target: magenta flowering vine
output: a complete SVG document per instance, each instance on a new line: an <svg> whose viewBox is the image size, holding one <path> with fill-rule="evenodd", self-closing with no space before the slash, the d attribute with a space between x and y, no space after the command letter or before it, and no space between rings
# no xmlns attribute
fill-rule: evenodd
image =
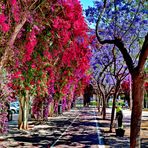
<svg viewBox="0 0 148 148"><path fill-rule="evenodd" d="M10 6L7 6L4 0L1 4L9 8L3 10L3 18L2 22L4 26L8 25L8 29L2 33L6 44L8 39L7 35L9 35L13 42L11 40L11 48L8 48L8 51L11 51L11 55L12 59L9 58L11 65L7 64L8 62L9 52L6 52L6 54L2 54L2 58L1 65L7 65L7 70L13 80L11 86L19 97L20 104L23 117L19 116L19 128L27 129L27 118L23 112L25 107L27 111L28 101L34 102L33 103L32 113L37 117L41 116L43 119L47 119L49 114L49 107L51 103L54 104L54 111L58 113L58 105L61 101L63 110L70 108L73 98L75 93L79 94L83 91L90 78L89 67L89 58L91 54L89 47L89 38L87 34L88 30L87 24L85 23L80 2L77 0L57 1L47 1L43 3L39 3L32 1L34 0L21 2L17 0L9 1ZM10 9L10 13L6 11ZM22 120L24 116L26 120ZM5 43L0 42L1 44Z"/></svg>

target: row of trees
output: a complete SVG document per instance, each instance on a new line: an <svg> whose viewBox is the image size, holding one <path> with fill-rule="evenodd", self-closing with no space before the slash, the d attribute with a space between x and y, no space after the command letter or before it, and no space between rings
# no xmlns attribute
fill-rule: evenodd
<svg viewBox="0 0 148 148"><path fill-rule="evenodd" d="M89 67L89 59L91 55L90 49L88 48L89 42L89 38L87 34L88 30L87 26L82 15L82 9L78 0L69 0L65 1L61 0L41 0L37 1L31 0L14 0L6 1L4 0L0 2L0 45L1 49L0 54L1 58L0 63L0 86L1 92L0 105L4 106L0 111L0 132L5 132L6 128L7 116L5 103L11 101L10 97L10 91L16 94L20 102L19 119L18 125L19 129L27 129L27 123L28 119L30 98L32 98L33 103L32 112L37 117L42 117L43 119L47 119L49 112L49 107L52 102L55 113L56 111L57 113L59 101L62 102L62 109L64 110L70 108L74 96L81 93L89 81L90 76ZM3 86L8 88L9 92L7 91L8 97L6 94Z"/></svg>
<svg viewBox="0 0 148 148"><path fill-rule="evenodd" d="M142 108L143 104L144 88L144 81L146 77L145 68L145 63L147 62L148 52L148 45L147 22L147 16L146 1L136 0L138 1L130 0L131 1L117 0L107 1L94 1L94 7L89 7L85 12L86 17L89 23L92 23L96 25L95 31L92 34L95 32L97 40L99 44L95 41L93 45L95 46L93 53L95 56L92 60L92 67L94 71L94 75L93 79L95 85L96 83L101 94L103 99L103 107L106 106L106 101L111 91L114 90L114 95L111 122L113 122L115 101L117 97L121 82L125 79L129 72L131 76L132 84L132 112L131 121L130 144L130 148L139 147L140 145L140 131ZM105 107L104 108L103 114L105 119ZM112 123L110 129L112 129Z"/></svg>

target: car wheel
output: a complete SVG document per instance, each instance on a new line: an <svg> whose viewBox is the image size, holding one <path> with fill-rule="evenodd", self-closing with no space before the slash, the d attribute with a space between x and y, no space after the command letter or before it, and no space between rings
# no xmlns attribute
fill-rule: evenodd
<svg viewBox="0 0 148 148"><path fill-rule="evenodd" d="M15 111L16 110L11 110L14 115Z"/></svg>

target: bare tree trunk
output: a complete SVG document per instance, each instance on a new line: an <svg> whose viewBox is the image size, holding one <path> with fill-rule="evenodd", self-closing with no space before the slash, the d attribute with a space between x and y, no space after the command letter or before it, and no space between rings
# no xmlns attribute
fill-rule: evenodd
<svg viewBox="0 0 148 148"><path fill-rule="evenodd" d="M101 94L100 102L101 114L102 116L103 114L103 96Z"/></svg>
<svg viewBox="0 0 148 148"><path fill-rule="evenodd" d="M143 76L139 75L137 76L133 76L132 78L133 82L132 91L133 103L131 119L131 123L130 140L130 148L140 148L140 131L141 123L142 107L144 92L144 85L143 87L144 81Z"/></svg>
<svg viewBox="0 0 148 148"><path fill-rule="evenodd" d="M41 121L45 120L44 119L44 105L42 104L44 104L42 100L41 105ZM44 99L43 98L43 100L44 100Z"/></svg>
<svg viewBox="0 0 148 148"><path fill-rule="evenodd" d="M118 95L118 92L120 87L120 83L117 79L117 82L114 95L113 100L112 110L111 117L110 130L111 133L112 131L114 121L115 111L116 99Z"/></svg>
<svg viewBox="0 0 148 148"><path fill-rule="evenodd" d="M18 128L21 129L28 129L28 121L29 107L29 92L27 92L26 96L21 98L20 99L20 106L19 113L18 124Z"/></svg>
<svg viewBox="0 0 148 148"><path fill-rule="evenodd" d="M108 96L107 101L107 107L109 107L109 104L110 96Z"/></svg>
<svg viewBox="0 0 148 148"><path fill-rule="evenodd" d="M101 97L102 96L98 95L99 99L99 108L98 109L100 113L100 109L101 101Z"/></svg>
<svg viewBox="0 0 148 148"><path fill-rule="evenodd" d="M52 117L54 113L54 102L52 101L49 106L49 114L48 112L50 118L51 117Z"/></svg>
<svg viewBox="0 0 148 148"><path fill-rule="evenodd" d="M132 110L132 103L133 105L132 98L132 87L131 74L130 77L130 88L129 93L130 105L130 110Z"/></svg>
<svg viewBox="0 0 148 148"><path fill-rule="evenodd" d="M97 106L98 112L100 112L100 97L98 93L96 94Z"/></svg>
<svg viewBox="0 0 148 148"><path fill-rule="evenodd" d="M111 119L110 128L110 132L112 132L113 125L114 121L115 107L116 99L116 94L115 94L113 99L112 108Z"/></svg>
<svg viewBox="0 0 148 148"><path fill-rule="evenodd" d="M102 97L103 101L102 99L103 102L102 111L103 117L103 121L106 117L106 99L104 94Z"/></svg>

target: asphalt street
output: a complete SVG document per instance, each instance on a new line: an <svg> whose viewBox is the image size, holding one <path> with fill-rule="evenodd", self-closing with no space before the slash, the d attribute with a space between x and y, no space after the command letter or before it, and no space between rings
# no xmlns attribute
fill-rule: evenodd
<svg viewBox="0 0 148 148"><path fill-rule="evenodd" d="M82 107L66 112L61 115L57 117L50 117L48 121L41 124L39 124L36 122L32 125L32 129L28 131L19 131L17 128L17 123L16 119L17 115L13 115L15 120L10 122L9 125L9 134L5 137L4 141L0 142L0 148L10 148L14 147L19 148L68 148L72 147L83 148L98 148L98 147L102 148L104 147L103 138L101 135L97 119L97 111L95 108L91 107L85 107L86 108Z"/></svg>

